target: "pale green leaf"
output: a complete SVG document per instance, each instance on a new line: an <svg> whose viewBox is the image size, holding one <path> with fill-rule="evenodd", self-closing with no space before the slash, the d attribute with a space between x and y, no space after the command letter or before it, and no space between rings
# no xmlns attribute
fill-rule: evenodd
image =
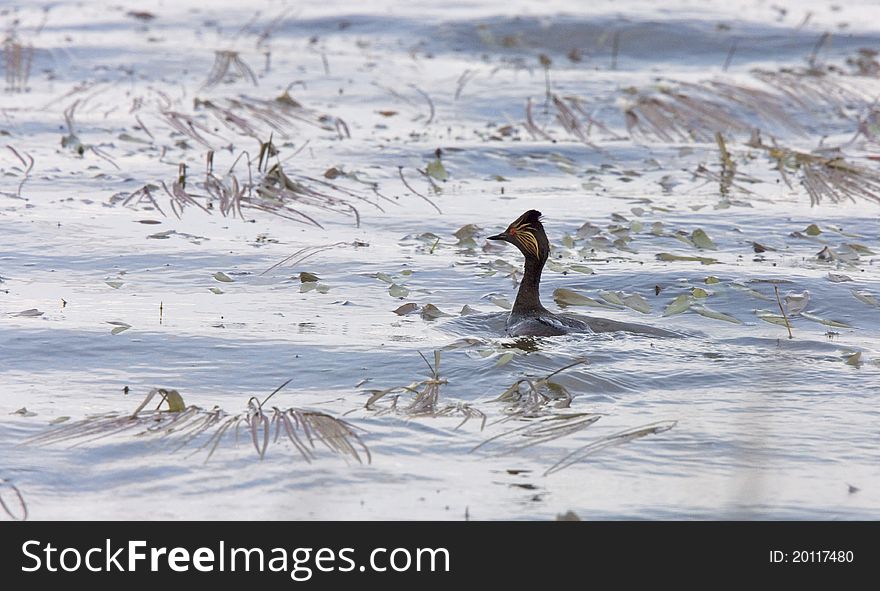
<svg viewBox="0 0 880 591"><path fill-rule="evenodd" d="M389 287L388 291L390 296L397 298L402 298L406 297L409 293L408 289L393 282Z"/></svg>
<svg viewBox="0 0 880 591"><path fill-rule="evenodd" d="M499 367L507 364L513 359L514 355L512 352L506 352L498 358L495 364L495 367Z"/></svg>
<svg viewBox="0 0 880 591"><path fill-rule="evenodd" d="M683 294L678 296L668 305L664 311L663 316L669 316L678 314L684 312L689 309L693 302L692 297L688 294Z"/></svg>
<svg viewBox="0 0 880 591"><path fill-rule="evenodd" d="M852 290L852 294L858 299L867 305L880 308L880 301L870 292L866 290Z"/></svg>
<svg viewBox="0 0 880 591"><path fill-rule="evenodd" d="M651 311L651 306L645 298L638 294L633 294L623 298L623 303L630 308L644 314L649 314Z"/></svg>
<svg viewBox="0 0 880 591"><path fill-rule="evenodd" d="M691 239L698 248L703 249L717 250L717 246L703 229L696 229L691 235Z"/></svg>
<svg viewBox="0 0 880 591"><path fill-rule="evenodd" d="M449 175L439 158L434 160L427 165L427 174L437 180L442 181L446 181L449 177Z"/></svg>
<svg viewBox="0 0 880 591"><path fill-rule="evenodd" d="M809 320L823 324L823 325L840 328L852 328L852 326L844 322L836 320L828 319L823 318L813 314L806 312L801 312L800 316Z"/></svg>
<svg viewBox="0 0 880 591"><path fill-rule="evenodd" d="M658 260L667 262L678 261L690 261L699 262L705 265L718 263L717 259L705 257L676 255L669 253L659 253L655 256Z"/></svg>
<svg viewBox="0 0 880 591"><path fill-rule="evenodd" d="M736 324L743 324L740 320L730 315L707 307L702 305L692 305L691 309L701 315L710 318L724 321Z"/></svg>
<svg viewBox="0 0 880 591"><path fill-rule="evenodd" d="M570 289L564 288L557 288L553 293L554 300L560 307L571 306L586 306L613 309L613 306L578 293Z"/></svg>

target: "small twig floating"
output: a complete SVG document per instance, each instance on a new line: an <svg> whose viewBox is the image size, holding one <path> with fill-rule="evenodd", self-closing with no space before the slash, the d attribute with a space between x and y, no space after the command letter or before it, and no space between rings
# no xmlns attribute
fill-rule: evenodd
<svg viewBox="0 0 880 591"><path fill-rule="evenodd" d="M774 285L774 290L779 308L782 314L785 321L785 324L788 331L789 339L793 339L790 323L782 303L779 295L778 286Z"/></svg>
<svg viewBox="0 0 880 591"><path fill-rule="evenodd" d="M399 177L405 186L414 194L426 201L434 207L438 212L442 214L442 212L438 206L431 199L415 190L412 186L408 183L403 174L403 166L398 166Z"/></svg>

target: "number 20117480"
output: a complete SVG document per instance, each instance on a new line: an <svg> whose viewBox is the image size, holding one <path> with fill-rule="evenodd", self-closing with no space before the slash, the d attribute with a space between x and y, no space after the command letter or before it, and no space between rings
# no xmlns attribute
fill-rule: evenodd
<svg viewBox="0 0 880 591"><path fill-rule="evenodd" d="M789 552L785 552L780 550L770 550L770 563L850 563L854 562L854 555L853 551L838 550L797 550Z"/></svg>

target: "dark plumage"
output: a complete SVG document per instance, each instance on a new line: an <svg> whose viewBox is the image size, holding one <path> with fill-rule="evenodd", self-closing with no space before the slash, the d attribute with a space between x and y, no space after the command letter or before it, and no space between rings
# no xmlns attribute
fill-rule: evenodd
<svg viewBox="0 0 880 591"><path fill-rule="evenodd" d="M525 265L523 277L513 306L506 323L507 333L511 336L556 336L571 333L624 331L655 336L680 336L675 333L647 326L620 322L600 318L580 317L555 314L544 308L540 301L539 289L542 271L550 252L550 247L543 225L540 220L542 214L535 210L528 210L507 227L505 231L487 239L504 241L516 246L525 257Z"/></svg>

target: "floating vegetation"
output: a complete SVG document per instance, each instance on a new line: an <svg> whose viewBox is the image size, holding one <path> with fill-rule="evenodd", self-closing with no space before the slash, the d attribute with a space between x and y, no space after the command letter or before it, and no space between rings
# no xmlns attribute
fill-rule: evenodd
<svg viewBox="0 0 880 591"><path fill-rule="evenodd" d="M464 418L454 429L460 428L471 419L479 420L481 429L485 427L486 415L469 404L460 402L448 403L440 403L440 388L449 382L439 374L441 351L435 351L433 366L420 352L419 354L428 366L431 374L429 378L406 386L400 386L379 390L367 390L371 394L364 406L366 410L374 412L378 415L396 414L411 418L460 416ZM408 401L401 403L401 396L412 396Z"/></svg>
<svg viewBox="0 0 880 591"><path fill-rule="evenodd" d="M767 150L768 156L776 162L782 178L790 185L788 174L798 174L802 185L810 196L811 204L815 206L825 199L835 203L848 200L856 203L859 199L871 201L880 204L880 170L858 165L846 160L839 149L810 153L774 146L767 146L759 141L749 145Z"/></svg>
<svg viewBox="0 0 880 591"><path fill-rule="evenodd" d="M602 415L584 412L567 412L529 420L527 424L492 437L484 441L470 450L471 454L479 449L484 449L497 455L509 455L539 444L546 443L578 432L588 427L600 419Z"/></svg>
<svg viewBox="0 0 880 591"><path fill-rule="evenodd" d="M381 210L380 206L362 192L349 189L328 181L303 175L287 174L280 162L273 165L257 179L252 178L252 171L248 171L249 181L242 181L231 171L222 179L209 170L203 182L192 183L195 188L205 192L201 193L187 189L185 168L181 167L181 175L169 187L161 180L161 187L169 198L170 209L179 219L187 207L193 206L208 214L218 210L223 216L244 218L244 210L255 210L316 227L323 227L319 220L302 209L309 208L346 215L354 218L356 225L360 226L360 214L358 209L350 203L350 199L363 201ZM159 204L154 193L160 187L149 184L127 195L123 193L112 196L111 203L121 202L123 206L139 207L145 205L156 209L165 217L165 212Z"/></svg>
<svg viewBox="0 0 880 591"><path fill-rule="evenodd" d="M3 42L4 67L6 87L6 92L23 92L27 90L33 61L34 49L33 45L29 43L26 44L19 39L14 29L6 35Z"/></svg>
<svg viewBox="0 0 880 591"><path fill-rule="evenodd" d="M158 441L176 451L186 448L191 449L190 456L202 452L206 463L223 443L233 438L236 445L242 430L249 434L252 444L260 459L265 458L269 445L287 440L305 461L310 463L317 458L318 443L332 453L363 463L371 461L370 452L351 424L322 412L292 408L282 409L274 405L268 413L263 408L267 401L288 384L289 379L261 402L254 396L249 400L245 411L232 415L216 406L209 410L192 405L186 406L177 390L153 388L132 414L110 413L94 416L59 427L24 441L30 445L45 445L69 443L74 447L122 434L126 434ZM161 398L154 410L144 410L157 397Z"/></svg>
<svg viewBox="0 0 880 591"><path fill-rule="evenodd" d="M304 107L300 102L292 98L287 90L276 98L270 100L245 96L233 98L210 100L194 99L195 110L203 109L209 113L219 122L234 133L258 140L269 132L275 133L284 138L290 137L296 129L296 123L303 123L327 131L334 131L339 139L351 137L349 128L345 121L332 115Z"/></svg>
<svg viewBox="0 0 880 591"><path fill-rule="evenodd" d="M248 80L255 86L257 86L257 80L256 76L252 70L241 58L237 51L225 50L215 51L215 60L211 70L202 88L210 88L224 81L230 81L239 78Z"/></svg>
<svg viewBox="0 0 880 591"><path fill-rule="evenodd" d="M662 421L627 430L615 434L597 439L584 446L577 449L564 457L544 472L546 476L560 471L574 464L582 461L602 450L624 444L649 435L662 433L671 429L677 425L677 421Z"/></svg>
<svg viewBox="0 0 880 591"><path fill-rule="evenodd" d="M551 380L553 377L571 368L588 363L587 358L577 360L554 371L540 378L534 379L526 377L518 379L499 396L495 401L508 403L505 412L507 416L502 420L507 420L514 417L535 417L544 414L548 406L552 404L556 408L568 408L573 398L570 392L562 385Z"/></svg>
<svg viewBox="0 0 880 591"><path fill-rule="evenodd" d="M10 150L21 163L23 168L18 170L22 177L15 193L1 192L4 194L12 196L21 199L22 197L21 193L24 185L29 178L35 163L34 158L28 153L21 154L12 146L8 144L7 149Z"/></svg>

